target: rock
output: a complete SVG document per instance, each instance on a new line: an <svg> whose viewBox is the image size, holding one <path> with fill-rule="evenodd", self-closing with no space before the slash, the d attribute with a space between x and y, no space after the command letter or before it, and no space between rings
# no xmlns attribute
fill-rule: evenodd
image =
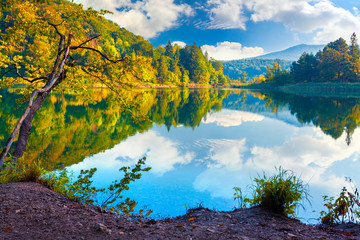
<svg viewBox="0 0 360 240"><path fill-rule="evenodd" d="M148 221L145 223L148 225L153 225L157 223L156 220L152 219Z"/></svg>
<svg viewBox="0 0 360 240"><path fill-rule="evenodd" d="M83 227L83 226L84 225L79 222L78 221L75 225L75 226L80 228Z"/></svg>
<svg viewBox="0 0 360 240"><path fill-rule="evenodd" d="M294 235L295 234L288 233L287 235L287 239L299 239L298 236Z"/></svg>
<svg viewBox="0 0 360 240"><path fill-rule="evenodd" d="M111 230L107 228L104 224L98 223L96 225L96 229L97 231L105 233L110 235L111 234Z"/></svg>

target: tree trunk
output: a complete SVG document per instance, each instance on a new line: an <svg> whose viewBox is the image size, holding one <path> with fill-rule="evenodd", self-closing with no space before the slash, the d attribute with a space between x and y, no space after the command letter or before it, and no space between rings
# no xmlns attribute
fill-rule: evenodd
<svg viewBox="0 0 360 240"><path fill-rule="evenodd" d="M28 140L30 134L32 121L35 113L39 110L43 103L45 99L55 87L59 85L66 77L66 71L62 71L59 75L50 86L43 88L45 91L37 90L33 91L31 98L30 96L29 104L25 111L24 115L21 117L9 139L0 155L0 171L3 167L3 164L6 156L18 132L20 131L17 144L14 155L13 160L16 160L24 154ZM37 91L37 95L35 100L33 100L36 93Z"/></svg>
<svg viewBox="0 0 360 240"><path fill-rule="evenodd" d="M18 139L13 157L17 159L23 156L23 155L26 150L27 145L29 136L31 132L31 127L34 116L37 111L41 108L43 103L46 98L50 93L52 89L59 85L66 76L66 72L63 72L56 83L47 91L43 93L38 94L28 115L25 119L21 126L18 137Z"/></svg>
<svg viewBox="0 0 360 240"><path fill-rule="evenodd" d="M17 159L23 156L23 155L26 150L26 148L28 140L31 130L32 121L35 114L40 108L42 105L47 96L49 95L50 91L46 92L38 95L28 115L25 119L21 126L18 137L18 142L17 140L15 151L13 155L14 158Z"/></svg>

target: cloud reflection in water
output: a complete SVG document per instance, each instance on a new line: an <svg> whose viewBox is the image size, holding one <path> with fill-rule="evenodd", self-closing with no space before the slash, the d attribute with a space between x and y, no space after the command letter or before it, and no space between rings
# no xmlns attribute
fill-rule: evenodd
<svg viewBox="0 0 360 240"><path fill-rule="evenodd" d="M156 126L148 132L136 134L109 150L86 159L82 163L72 166L73 170L85 168L97 167L100 172L114 171L125 165L134 164L140 157L147 155L147 164L153 167L146 181L141 184L145 186L151 182L159 183L175 181L177 187L187 189L185 194L195 198L199 195L204 198L204 193L208 194L207 202L219 198L229 201L218 208L230 209L236 204L232 201L233 187L238 186L244 188L251 183L251 179L264 171L268 173L274 172L274 166L282 167L293 171L309 184L314 208L322 207L322 195L328 195L332 196L338 193L344 185L344 176L340 162L345 167L349 161L357 161L360 153L360 131L356 130L352 136L353 140L350 146L346 146L345 135L335 140L314 126L293 126L275 119L256 114L230 110L224 110L218 113L213 113L197 128L193 130L182 127L175 128L168 132L164 126ZM169 197L178 204L184 203L184 195L167 197L167 194L177 194L165 188L159 194L165 203ZM359 184L360 178L355 168L352 172L347 172L349 177ZM269 126L273 127L274 136L261 135L269 130ZM252 135L262 136L262 141L252 141ZM158 206L159 210L171 214L171 210L167 211ZM134 198L141 202L141 197L135 194ZM173 175L177 177L176 181L171 179ZM153 210L157 208L148 203ZM283 129L291 129L291 131L283 131ZM277 142L273 139L283 139ZM147 201L151 196L146 196ZM176 205L168 203L169 206ZM333 167L336 163L337 167Z"/></svg>

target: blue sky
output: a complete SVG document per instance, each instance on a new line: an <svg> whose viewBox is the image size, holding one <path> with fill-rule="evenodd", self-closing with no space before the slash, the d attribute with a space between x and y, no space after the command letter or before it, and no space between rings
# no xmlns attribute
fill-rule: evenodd
<svg viewBox="0 0 360 240"><path fill-rule="evenodd" d="M284 49L301 43L312 44L323 44L342 37L348 40L353 32L360 34L360 0L197 0L193 1L187 0L75 0L75 2L84 4L85 8L91 6L97 9L105 9L115 12L107 17L135 34L141 35L150 41L155 47L168 41L176 42L180 45L196 43L213 58L220 60L238 59L255 56L270 52Z"/></svg>

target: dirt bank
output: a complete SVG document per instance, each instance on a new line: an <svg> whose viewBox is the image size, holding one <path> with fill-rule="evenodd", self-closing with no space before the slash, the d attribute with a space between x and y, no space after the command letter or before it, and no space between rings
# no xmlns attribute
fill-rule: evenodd
<svg viewBox="0 0 360 240"><path fill-rule="evenodd" d="M83 205L52 191L37 183L10 183L8 184L0 184L0 239L245 239L356 239L360 239L360 229L358 225L335 228L305 225L299 221L266 211L260 208L242 209L231 212L217 212L205 208L196 210L186 215L160 220L130 220L125 217L103 212L97 207Z"/></svg>

